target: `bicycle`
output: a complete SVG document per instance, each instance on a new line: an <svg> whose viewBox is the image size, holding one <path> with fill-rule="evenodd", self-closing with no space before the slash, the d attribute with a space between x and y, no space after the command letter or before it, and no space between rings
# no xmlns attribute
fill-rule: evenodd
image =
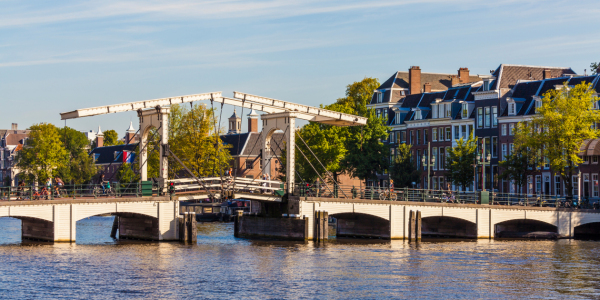
<svg viewBox="0 0 600 300"><path fill-rule="evenodd" d="M94 195L107 195L107 197L114 197L115 195L115 193L112 186L107 187L103 189L100 189L103 187L101 186L96 185L94 188Z"/></svg>
<svg viewBox="0 0 600 300"><path fill-rule="evenodd" d="M391 190L386 189L381 192L379 192L379 199L382 200L386 200L386 198L392 201L396 201L397 199L397 194L391 191Z"/></svg>

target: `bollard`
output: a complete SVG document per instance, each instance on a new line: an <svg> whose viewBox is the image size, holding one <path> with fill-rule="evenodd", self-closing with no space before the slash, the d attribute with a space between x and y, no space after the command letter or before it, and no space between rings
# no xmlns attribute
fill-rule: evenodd
<svg viewBox="0 0 600 300"><path fill-rule="evenodd" d="M235 212L237 213L236 214L234 218L234 237L239 237L239 233L241 224L241 219L243 216L243 211L239 210Z"/></svg>
<svg viewBox="0 0 600 300"><path fill-rule="evenodd" d="M183 223L182 238L181 238L183 242L187 242L188 232L189 228L188 224L189 220L189 214L188 212L184 212Z"/></svg>
<svg viewBox="0 0 600 300"><path fill-rule="evenodd" d="M188 231L189 236L188 239L189 242L195 244L197 243L197 225L196 214L195 212L191 212L190 214L189 212L189 225L190 227Z"/></svg>
<svg viewBox="0 0 600 300"><path fill-rule="evenodd" d="M315 211L314 218L314 229L313 240L317 242L323 241L328 239L328 212L324 211Z"/></svg>
<svg viewBox="0 0 600 300"><path fill-rule="evenodd" d="M421 211L416 211L415 223L416 235L416 241L420 241L421 239L421 228L422 222L421 215Z"/></svg>
<svg viewBox="0 0 600 300"><path fill-rule="evenodd" d="M409 242L412 242L415 238L415 220L416 222L415 214L413 210L410 210L409 215L408 234L408 238Z"/></svg>

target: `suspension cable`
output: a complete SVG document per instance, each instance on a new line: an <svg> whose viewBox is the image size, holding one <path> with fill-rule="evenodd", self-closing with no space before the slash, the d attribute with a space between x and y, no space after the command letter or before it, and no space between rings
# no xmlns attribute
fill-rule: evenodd
<svg viewBox="0 0 600 300"><path fill-rule="evenodd" d="M332 175L318 158L312 150L307 144L300 134L297 134L297 135L319 163L323 168L332 181L339 186L339 182L338 182L334 179ZM341 190L342 192L347 199L347 196L343 190L342 188Z"/></svg>

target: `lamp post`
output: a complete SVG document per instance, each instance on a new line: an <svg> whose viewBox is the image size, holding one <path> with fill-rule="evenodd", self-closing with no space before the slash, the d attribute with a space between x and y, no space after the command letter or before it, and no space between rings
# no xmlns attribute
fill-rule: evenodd
<svg viewBox="0 0 600 300"><path fill-rule="evenodd" d="M481 154L478 154L476 159L478 165L481 165L482 171L482 184L481 182L482 191L485 191L485 166L489 166L491 162L491 154L488 154L487 157L484 157L485 153L485 139L482 139L482 146L481 148L482 150Z"/></svg>
<svg viewBox="0 0 600 300"><path fill-rule="evenodd" d="M428 151L427 156L423 155L422 160L421 159L423 166L427 166L428 181L426 182L428 183L427 188L431 190L430 179L431 168L435 163L435 157L432 157L431 155L431 151L430 142L428 142Z"/></svg>

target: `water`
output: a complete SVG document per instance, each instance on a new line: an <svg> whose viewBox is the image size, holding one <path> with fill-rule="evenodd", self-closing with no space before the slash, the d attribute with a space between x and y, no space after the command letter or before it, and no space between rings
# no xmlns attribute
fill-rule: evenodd
<svg viewBox="0 0 600 300"><path fill-rule="evenodd" d="M591 298L600 298L600 242L571 240L549 241L426 241L416 245L400 241L364 240L335 240L320 246L310 242L253 241L233 238L233 224L199 224L198 244L193 246L175 243L116 242L109 237L113 217L94 217L77 222L77 244L20 243L20 220L0 217L0 298L49 298L88 299L123 298L156 299L206 298L211 299L236 298L331 298L336 299L359 298Z"/></svg>

